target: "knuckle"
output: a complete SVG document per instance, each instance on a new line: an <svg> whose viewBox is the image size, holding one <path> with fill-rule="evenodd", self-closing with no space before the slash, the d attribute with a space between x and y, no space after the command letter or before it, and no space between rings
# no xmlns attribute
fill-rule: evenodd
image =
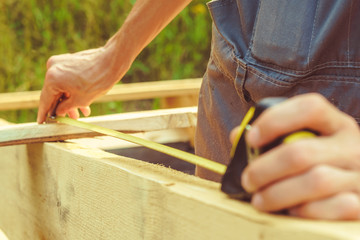
<svg viewBox="0 0 360 240"><path fill-rule="evenodd" d="M308 95L307 93L305 98L309 103L322 104L323 104L327 102L327 99L322 95L318 93L309 93Z"/></svg>
<svg viewBox="0 0 360 240"><path fill-rule="evenodd" d="M345 192L340 195L338 203L338 209L340 209L341 214L340 218L343 219L349 219L349 220L353 219L357 219L360 214L360 200L356 193L349 192Z"/></svg>
<svg viewBox="0 0 360 240"><path fill-rule="evenodd" d="M318 116L323 114L328 108L328 106L327 108L328 102L325 97L324 98L321 94L313 93L306 97L304 101L304 105L308 114L309 120L313 120L314 118L318 118Z"/></svg>
<svg viewBox="0 0 360 240"><path fill-rule="evenodd" d="M351 167L352 165L354 169L359 170L360 170L360 147L359 149L360 142L357 142L357 144L352 143L351 142L349 147L348 145L348 150L347 150L349 155L348 159L351 164Z"/></svg>
<svg viewBox="0 0 360 240"><path fill-rule="evenodd" d="M360 169L360 147L359 149L360 142L357 143L359 143L358 145L354 144L352 149L353 153L351 154L355 157L351 158L355 161L355 165L357 169Z"/></svg>
<svg viewBox="0 0 360 240"><path fill-rule="evenodd" d="M45 78L47 82L51 82L56 80L57 76L57 70L54 68L50 68L46 73L46 74Z"/></svg>
<svg viewBox="0 0 360 240"><path fill-rule="evenodd" d="M329 173L329 168L325 166L321 165L318 165L310 170L309 175L309 181L308 185L313 193L315 193L318 195L323 195L329 192L331 187L331 183L330 179L331 173Z"/></svg>
<svg viewBox="0 0 360 240"><path fill-rule="evenodd" d="M53 65L55 64L55 61L56 57L55 56L51 56L47 61L46 65L48 69Z"/></svg>
<svg viewBox="0 0 360 240"><path fill-rule="evenodd" d="M342 144L346 147L346 151L348 154L348 159L352 161L355 165L357 169L360 169L360 147L359 149L360 141L360 130L359 126L355 120L355 119L351 117L348 115L343 115L345 116L344 125L343 129L347 129L344 131L345 135L344 133L343 143L347 143L346 144Z"/></svg>
<svg viewBox="0 0 360 240"><path fill-rule="evenodd" d="M344 123L349 129L354 130L354 131L359 133L360 129L359 130L359 126L358 124L354 118L346 114L344 114Z"/></svg>
<svg viewBox="0 0 360 240"><path fill-rule="evenodd" d="M309 166L311 157L311 149L310 152L307 146L306 146L301 142L294 142L296 143L289 144L289 145L285 153L287 157L288 156L287 160L287 164L289 165L289 168L296 169L303 169Z"/></svg>

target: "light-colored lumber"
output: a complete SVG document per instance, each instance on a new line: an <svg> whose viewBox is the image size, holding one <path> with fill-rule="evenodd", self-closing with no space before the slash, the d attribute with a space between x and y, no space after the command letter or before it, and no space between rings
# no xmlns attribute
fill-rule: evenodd
<svg viewBox="0 0 360 240"><path fill-rule="evenodd" d="M13 124L5 120L0 118L0 126L3 126Z"/></svg>
<svg viewBox="0 0 360 240"><path fill-rule="evenodd" d="M135 100L157 98L172 97L188 95L198 95L201 84L202 78L195 78L193 79L172 80L149 82L142 82L138 83L124 84L116 85L109 93L98 100L100 102L114 101L127 100Z"/></svg>
<svg viewBox="0 0 360 240"><path fill-rule="evenodd" d="M196 79L173 80L150 82L132 83L115 85L107 94L95 100L95 102L124 101L170 97L189 95L197 95L199 91L201 83L201 78L194 78ZM30 91L26 92L4 93L0 94L0 111L9 110L14 110L34 108L38 107L40 95L40 91Z"/></svg>
<svg viewBox="0 0 360 240"><path fill-rule="evenodd" d="M129 240L146 239L165 239L180 240L187 239L208 240L222 239L270 240L328 240L341 239L354 240L360 238L360 222L332 222L305 220L261 213L252 208L249 204L227 198L219 189L219 184L211 182L177 172L170 169L107 153L100 150L68 143L46 143L11 146L0 148L0 227L11 240L24 239L50 239L54 240L63 239L85 240L102 239L110 240L115 239Z"/></svg>
<svg viewBox="0 0 360 240"><path fill-rule="evenodd" d="M161 98L160 104L161 108L165 108L166 109L171 108L175 108L191 106L197 106L198 104L198 98L199 98L198 94L196 95L186 95L174 97ZM194 143L195 137L195 127L190 127L188 128L187 129L188 133L190 136L190 142L191 146L195 147L195 141Z"/></svg>
<svg viewBox="0 0 360 240"><path fill-rule="evenodd" d="M79 120L82 121L94 124L111 129L124 132L132 132L151 131L169 129L194 127L196 124L196 119L197 107L188 107L186 108L182 108L163 110L155 110L117 114L85 118ZM69 139L97 136L100 134L84 129L57 123L46 124L28 123L20 124L5 126L0 126L0 146L4 146L18 144L34 143L48 141L57 141Z"/></svg>
<svg viewBox="0 0 360 240"><path fill-rule="evenodd" d="M0 240L8 240L7 236L5 235L1 229L0 230Z"/></svg>

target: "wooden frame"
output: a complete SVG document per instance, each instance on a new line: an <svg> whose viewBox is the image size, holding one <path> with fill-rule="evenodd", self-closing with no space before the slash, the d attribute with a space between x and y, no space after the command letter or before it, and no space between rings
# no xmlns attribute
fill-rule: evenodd
<svg viewBox="0 0 360 240"><path fill-rule="evenodd" d="M190 128L196 126L196 119L197 107L187 107L183 108L146 111L107 115L80 119L82 121L115 130L126 132L133 132L152 131L179 128ZM0 127L0 146L4 146L18 144L35 143L49 141L57 141L69 139L98 136L99 134L88 130L61 124L48 124L26 123L24 124L16 124L8 126L4 125Z"/></svg>
<svg viewBox="0 0 360 240"><path fill-rule="evenodd" d="M332 222L307 220L261 213L252 208L249 204L229 198L219 190L219 184L194 177L160 166L108 153L96 148L76 143L54 142L0 147L0 227L10 239L133 239L250 239L293 239L325 240L338 239L360 239L360 222Z"/></svg>
<svg viewBox="0 0 360 240"><path fill-rule="evenodd" d="M172 80L149 82L131 83L115 85L107 94L95 100L95 103L103 102L137 100L157 98L181 97L188 96L196 96L198 95L202 79L200 78L195 78L193 79ZM40 91L28 91L26 92L2 93L0 95L0 111L26 109L37 108L39 103L40 95Z"/></svg>

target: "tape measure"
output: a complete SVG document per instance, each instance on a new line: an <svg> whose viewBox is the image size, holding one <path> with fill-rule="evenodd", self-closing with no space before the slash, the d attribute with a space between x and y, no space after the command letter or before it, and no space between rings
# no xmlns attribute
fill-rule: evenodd
<svg viewBox="0 0 360 240"><path fill-rule="evenodd" d="M89 130L131 142L177 158L209 170L222 175L221 190L231 197L244 200L248 200L251 198L251 194L247 193L241 185L241 175L246 166L254 159L263 153L279 145L279 144L288 143L305 138L314 137L318 134L313 131L306 129L282 136L269 144L260 148L255 149L248 145L245 140L245 133L260 114L268 108L273 106L285 100L287 98L266 98L258 103L255 107L251 107L245 116L240 126L240 130L238 134L231 150L231 158L228 166L219 163L208 159L161 144L110 129L72 119L67 117L50 117L52 121L70 125Z"/></svg>
<svg viewBox="0 0 360 240"><path fill-rule="evenodd" d="M317 132L309 129L304 129L278 137L278 138L266 145L259 148L254 148L248 145L245 139L246 132L251 128L251 124L267 109L288 99L279 97L277 98L266 98L262 100L255 106L250 108L250 109L245 116L240 126L240 130L233 145L231 152L231 159L226 172L223 176L222 181L221 190L231 197L246 200L250 200L251 194L246 192L241 183L241 175L246 166L260 155L281 144L286 144L297 141L301 139L317 137L318 133Z"/></svg>
<svg viewBox="0 0 360 240"><path fill-rule="evenodd" d="M57 122L70 125L89 130L117 138L140 145L145 147L177 158L188 162L195 165L202 167L219 174L222 175L226 172L226 165L221 164L202 157L161 144L144 139L131 135L123 133L110 129L87 123L76 120L66 117L55 117L51 119Z"/></svg>

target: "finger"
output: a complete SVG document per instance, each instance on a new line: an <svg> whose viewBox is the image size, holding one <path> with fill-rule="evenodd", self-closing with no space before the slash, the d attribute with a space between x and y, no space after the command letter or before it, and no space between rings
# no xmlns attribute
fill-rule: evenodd
<svg viewBox="0 0 360 240"><path fill-rule="evenodd" d="M255 147L259 147L271 141L284 134L306 128L310 128L319 132L323 135L328 135L344 127L344 118L350 118L332 105L323 97L321 95L312 93L297 96L290 99L264 111L252 125L252 129L247 134L246 138L249 144Z"/></svg>
<svg viewBox="0 0 360 240"><path fill-rule="evenodd" d="M240 130L240 126L237 127L236 127L230 132L230 136L229 139L230 137L230 142L233 144L235 140L238 135Z"/></svg>
<svg viewBox="0 0 360 240"><path fill-rule="evenodd" d="M45 86L41 93L39 106L38 110L37 121L39 124L44 123L46 120L47 115L51 112L52 106L55 106L58 98L59 98L61 94L57 93L57 94L52 91L48 90Z"/></svg>
<svg viewBox="0 0 360 240"><path fill-rule="evenodd" d="M253 205L260 210L265 211L276 211L293 207L303 203L316 200L330 196L343 191L351 191L355 188L353 183L358 183L360 179L359 173L347 171L340 169L323 165L319 165L304 173L275 183L254 194L252 200Z"/></svg>
<svg viewBox="0 0 360 240"><path fill-rule="evenodd" d="M82 112L85 117L87 117L91 114L91 110L89 106L85 107L81 107L79 108L81 112Z"/></svg>
<svg viewBox="0 0 360 240"><path fill-rule="evenodd" d="M283 144L261 155L254 161L244 169L242 176L243 187L249 192L254 192L274 182L300 173L318 164L325 164L338 167L349 168L352 156L351 151L347 151L347 144L344 144L344 147L340 147L338 139L323 137L319 138L305 139L289 144Z"/></svg>
<svg viewBox="0 0 360 240"><path fill-rule="evenodd" d="M58 72L56 68L50 68L46 73L44 86L41 93L39 106L37 122L39 123L43 123L46 119L47 115L52 113L55 107L58 100L63 94L64 91L61 90L61 86L58 86L62 83L58 81Z"/></svg>
<svg viewBox="0 0 360 240"><path fill-rule="evenodd" d="M72 115L73 113L72 109L76 108L77 107L74 103L74 98L70 96L71 97L67 98L61 102L58 106L56 110L56 115L61 116L63 116L67 114L70 116L69 112L71 112Z"/></svg>
<svg viewBox="0 0 360 240"><path fill-rule="evenodd" d="M71 109L66 113L68 114L70 118L77 119L81 116L80 115L79 112L77 108L73 108Z"/></svg>
<svg viewBox="0 0 360 240"><path fill-rule="evenodd" d="M64 117L68 114L66 113L57 113L56 116L63 117Z"/></svg>
<svg viewBox="0 0 360 240"><path fill-rule="evenodd" d="M69 117L74 119L78 119L80 116L78 109L77 110L78 106L80 109L84 114L86 116L88 116L90 113L91 112L89 107L80 107L79 106L79 104L75 103L75 98L69 95L66 95L69 97L59 104L57 110L56 109L56 114L60 116L64 116L65 114L69 115Z"/></svg>
<svg viewBox="0 0 360 240"><path fill-rule="evenodd" d="M290 209L289 213L294 216L306 218L318 219L335 220L360 220L360 201L359 197L356 193L350 192L343 192L336 195L332 196L328 198L315 201L303 204L300 206Z"/></svg>

